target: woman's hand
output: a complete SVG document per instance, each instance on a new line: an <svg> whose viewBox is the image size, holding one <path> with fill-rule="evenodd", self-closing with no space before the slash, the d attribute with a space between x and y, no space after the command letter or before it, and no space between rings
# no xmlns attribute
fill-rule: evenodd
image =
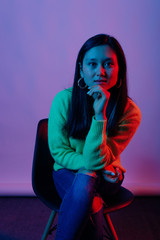
<svg viewBox="0 0 160 240"><path fill-rule="evenodd" d="M109 182L114 183L115 183L122 180L123 179L123 175L121 169L117 167L113 169L115 170L114 171L108 170L104 170L103 173L104 179Z"/></svg>
<svg viewBox="0 0 160 240"><path fill-rule="evenodd" d="M106 120L106 116L105 114L107 105L110 97L110 93L107 91L103 85L95 85L91 87L89 87L89 91L87 93L88 95L93 97L94 98L94 102L93 106L95 113L95 119L98 120Z"/></svg>

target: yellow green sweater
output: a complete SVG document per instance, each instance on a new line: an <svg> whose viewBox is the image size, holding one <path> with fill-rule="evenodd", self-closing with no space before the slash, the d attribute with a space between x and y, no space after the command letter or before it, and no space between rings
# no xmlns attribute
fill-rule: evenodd
<svg viewBox="0 0 160 240"><path fill-rule="evenodd" d="M107 120L102 121L98 121L93 117L90 129L87 135L85 140L75 139L71 137L68 138L67 133L63 128L66 122L70 103L72 94L72 88L68 88L58 93L53 100L49 116L48 125L48 137L49 147L51 154L55 161L54 166L54 170L58 170L64 168L72 170L77 170L81 168L84 168L88 170L99 170L107 168L107 166L111 165L115 167L119 167L123 171L125 172L125 170L121 164L120 155L126 147L130 141L137 129L140 123L141 119L141 114L139 109L135 103L129 98L122 118L120 119L119 124L118 130L116 136L112 137L108 137L106 133Z"/></svg>

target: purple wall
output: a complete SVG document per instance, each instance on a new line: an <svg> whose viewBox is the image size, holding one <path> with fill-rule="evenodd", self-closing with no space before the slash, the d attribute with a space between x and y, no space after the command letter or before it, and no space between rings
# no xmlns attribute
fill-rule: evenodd
<svg viewBox="0 0 160 240"><path fill-rule="evenodd" d="M160 48L159 44L160 38L160 5L159 1L145 0L127 1L129 0L113 1L102 0L58 1L11 1L7 0L0 2L0 102L1 109L0 126L0 195L12 195L16 194L21 195L33 194L31 183L31 172L36 130L37 122L42 118L48 117L49 112L52 100L57 92L71 85L73 80L75 61L79 49L86 39L98 33L107 33L116 37L120 42L125 52L128 65L129 94L141 109L142 115L142 122L137 132L129 146L122 155L122 160L123 164L127 169L124 185L136 193L145 194L155 194L160 193L160 148L159 144L160 130L159 124L160 120L159 96L160 82L159 78L160 74Z"/></svg>

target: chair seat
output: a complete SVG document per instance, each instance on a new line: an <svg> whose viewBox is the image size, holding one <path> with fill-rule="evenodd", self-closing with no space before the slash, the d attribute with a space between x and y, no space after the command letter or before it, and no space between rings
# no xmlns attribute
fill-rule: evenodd
<svg viewBox="0 0 160 240"><path fill-rule="evenodd" d="M106 206L104 210L104 213L108 213L119 210L120 209L127 206L128 205L133 201L134 197L134 195L127 189L121 186L119 191L114 195L108 198L106 202Z"/></svg>

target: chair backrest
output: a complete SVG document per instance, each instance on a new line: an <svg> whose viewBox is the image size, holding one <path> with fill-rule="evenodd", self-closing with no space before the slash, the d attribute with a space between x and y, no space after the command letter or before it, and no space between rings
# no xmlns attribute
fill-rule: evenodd
<svg viewBox="0 0 160 240"><path fill-rule="evenodd" d="M32 172L32 186L35 193L40 200L51 209L58 211L61 203L61 200L55 188L52 176L53 166L54 160L51 155L49 150L48 143L48 119L43 119L38 122L37 132L35 146L33 161Z"/></svg>

